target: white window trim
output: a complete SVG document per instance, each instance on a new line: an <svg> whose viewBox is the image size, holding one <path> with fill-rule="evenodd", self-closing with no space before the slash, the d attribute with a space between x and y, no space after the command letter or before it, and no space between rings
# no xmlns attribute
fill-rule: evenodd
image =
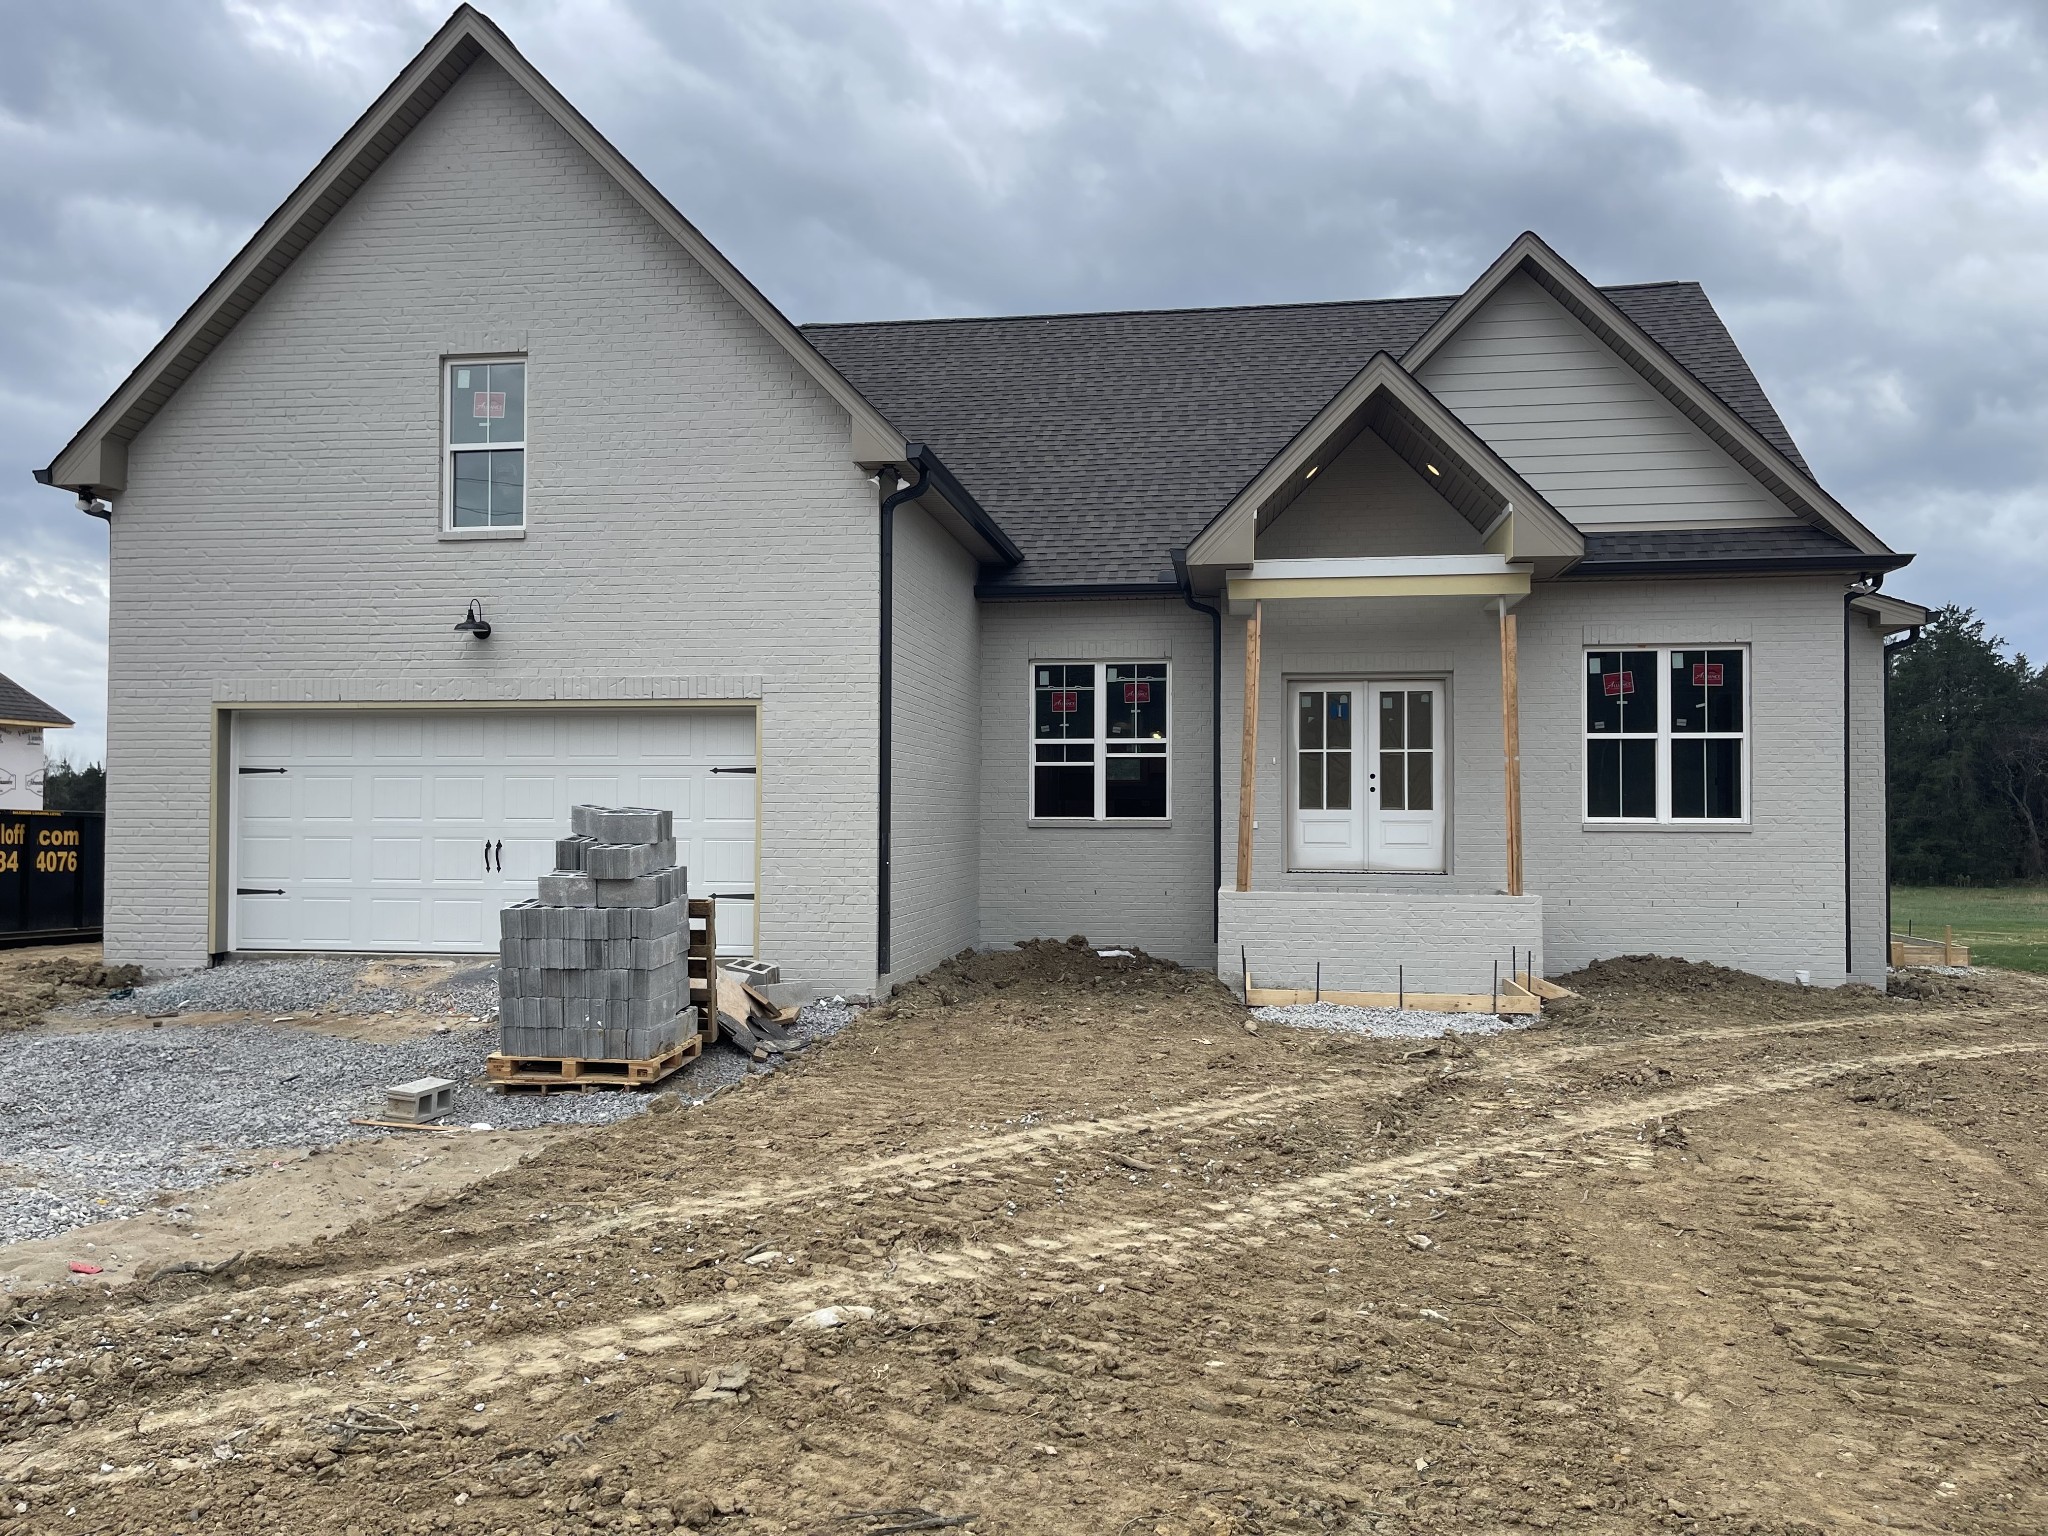
<svg viewBox="0 0 2048 1536"><path fill-rule="evenodd" d="M492 354L475 356L444 356L440 373L440 448L442 493L441 538L449 540L523 539L530 520L530 476L522 475L522 514L520 524L479 527L457 527L454 523L454 458L457 453L519 449L524 469L530 469L529 450L531 419L531 390L527 389L522 438L517 442L457 445L453 441L452 399L454 390L453 372L456 368L511 364L529 365L529 358L520 354ZM530 386L530 368L527 377Z"/></svg>
<svg viewBox="0 0 2048 1536"><path fill-rule="evenodd" d="M1099 660L1040 657L1028 662L1026 677L1026 813L1028 825L1043 827L1082 827L1153 828L1171 825L1173 811L1175 726L1171 660L1162 657L1122 656ZM1166 769L1166 798L1164 814L1157 817L1110 817L1105 813L1107 746L1112 739L1107 735L1107 667L1128 665L1160 666L1165 670L1166 733L1163 744ZM1094 742L1094 815L1087 817L1038 815L1035 801L1038 740L1035 714L1036 668L1042 666L1089 666L1095 670L1095 689L1098 701Z"/></svg>
<svg viewBox="0 0 2048 1536"><path fill-rule="evenodd" d="M1582 825L1588 828L1653 828L1713 831L1748 830L1753 818L1752 748L1754 729L1752 701L1754 666L1750 644L1739 642L1590 644L1581 647L1579 677L1581 725L1578 772L1580 780ZM1677 817L1669 814L1671 790L1671 745L1678 737L1671 728L1670 654L1677 651L1739 651L1743 654L1742 730L1739 734L1729 732L1685 733L1683 740L1739 739L1742 812L1739 818ZM1645 651L1655 653L1660 684L1656 734L1632 733L1622 737L1593 732L1590 727L1590 700L1586 690L1584 659L1594 654ZM1597 816L1591 815L1587 744L1593 741L1655 741L1656 815L1651 817Z"/></svg>

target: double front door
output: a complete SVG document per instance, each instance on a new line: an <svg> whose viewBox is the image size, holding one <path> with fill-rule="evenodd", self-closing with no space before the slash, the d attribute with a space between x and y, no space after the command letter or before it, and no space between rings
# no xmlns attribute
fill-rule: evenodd
<svg viewBox="0 0 2048 1536"><path fill-rule="evenodd" d="M1301 870L1440 872L1445 869L1445 795L1442 684L1422 681L1360 681L1301 683L1290 688L1292 766L1289 823L1289 868Z"/></svg>

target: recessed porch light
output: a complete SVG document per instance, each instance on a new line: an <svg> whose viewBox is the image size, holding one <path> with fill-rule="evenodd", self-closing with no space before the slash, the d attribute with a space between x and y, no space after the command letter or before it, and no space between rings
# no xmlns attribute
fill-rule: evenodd
<svg viewBox="0 0 2048 1536"><path fill-rule="evenodd" d="M1310 466L1306 472L1305 479L1313 479L1319 471L1319 466Z"/></svg>
<svg viewBox="0 0 2048 1536"><path fill-rule="evenodd" d="M1431 475L1440 477L1441 471L1433 464L1426 464L1425 468Z"/></svg>

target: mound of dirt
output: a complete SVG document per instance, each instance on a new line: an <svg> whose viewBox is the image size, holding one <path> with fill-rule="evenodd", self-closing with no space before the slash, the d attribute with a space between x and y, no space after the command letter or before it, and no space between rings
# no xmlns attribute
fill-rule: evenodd
<svg viewBox="0 0 2048 1536"><path fill-rule="evenodd" d="M1641 1025L1689 1025L1716 1018L1726 1021L1819 1018L1911 1006L1914 998L1891 998L1869 986L1852 984L1832 988L1804 987L1716 965L1653 955L1630 955L1600 960L1556 980L1579 996L1545 1005L1545 1016L1558 1024L1627 1023Z"/></svg>
<svg viewBox="0 0 2048 1536"><path fill-rule="evenodd" d="M142 978L141 968L132 965L108 966L95 957L73 953L39 957L32 951L17 951L0 970L0 1033L27 1027L51 1009L133 985Z"/></svg>
<svg viewBox="0 0 2048 1536"><path fill-rule="evenodd" d="M1212 976L1133 950L1097 951L1086 937L1077 935L1063 942L1049 939L1023 940L1012 949L987 953L966 950L896 990L888 1002L871 1014L877 1019L912 1018L1005 992L1024 998L1047 991L1120 989L1141 992L1149 999L1220 990L1222 985Z"/></svg>

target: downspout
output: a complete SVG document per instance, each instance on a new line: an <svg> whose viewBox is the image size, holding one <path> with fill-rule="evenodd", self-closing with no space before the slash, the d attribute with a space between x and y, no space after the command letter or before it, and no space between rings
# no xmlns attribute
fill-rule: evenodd
<svg viewBox="0 0 2048 1536"><path fill-rule="evenodd" d="M1892 657L1918 643L1922 635L1921 627L1913 625L1904 639L1885 643L1881 657L1882 693L1881 721L1884 735L1885 767L1885 808L1883 849L1884 855L1885 900L1885 953L1888 971L1893 923L1891 891L1893 886L1889 805L1889 731L1890 667Z"/></svg>
<svg viewBox="0 0 2048 1536"><path fill-rule="evenodd" d="M920 463L915 481L883 497L880 507L879 552L879 737L877 923L877 983L891 971L891 915L893 692L893 529L895 508L921 495L930 481L930 468ZM901 479L893 467L884 467L881 478Z"/></svg>
<svg viewBox="0 0 2048 1536"><path fill-rule="evenodd" d="M1195 601L1186 562L1186 549L1180 548L1170 552L1176 579L1185 602L1192 610L1208 615L1211 621L1212 653L1212 944L1220 940L1220 888L1222 861L1222 821L1221 758L1222 705L1221 690L1222 662L1222 614L1219 608Z"/></svg>

